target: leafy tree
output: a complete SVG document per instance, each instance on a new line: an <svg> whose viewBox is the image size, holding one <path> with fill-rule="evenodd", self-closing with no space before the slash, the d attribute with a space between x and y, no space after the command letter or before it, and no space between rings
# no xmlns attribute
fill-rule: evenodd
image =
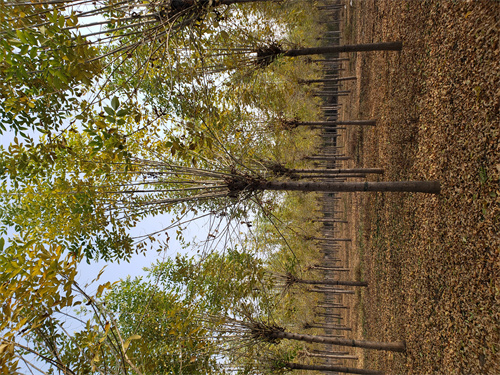
<svg viewBox="0 0 500 375"><path fill-rule="evenodd" d="M130 345L127 350L127 354L143 374L167 374L174 373L197 374L203 373L210 374L222 373L215 357L216 349L207 332L205 327L197 320L199 308L176 291L166 289L152 279L145 281L137 278L133 280L129 279L118 283L106 297L106 307L114 316L118 328L125 337L138 337Z"/></svg>
<svg viewBox="0 0 500 375"><path fill-rule="evenodd" d="M30 137L29 129L45 134L56 131L62 126L69 113L83 109L86 105L80 98L96 79L102 70L101 64L97 61L90 62L97 54L97 49L88 44L88 40L77 31L78 18L75 12L65 12L62 3L55 4L39 2L35 3L9 2L3 1L0 10L0 31L2 38L0 45L0 94L2 99L0 103L0 132L5 132L8 128L29 141Z"/></svg>

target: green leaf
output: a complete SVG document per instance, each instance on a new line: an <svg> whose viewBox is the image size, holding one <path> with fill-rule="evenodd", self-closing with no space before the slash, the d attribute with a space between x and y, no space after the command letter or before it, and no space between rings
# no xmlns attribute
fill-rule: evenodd
<svg viewBox="0 0 500 375"><path fill-rule="evenodd" d="M120 104L119 101L118 97L115 96L111 101L111 105L114 110L116 111L119 107Z"/></svg>
<svg viewBox="0 0 500 375"><path fill-rule="evenodd" d="M111 116L115 116L116 113L115 112L112 108L108 107L104 107L104 109L106 112L107 113Z"/></svg>

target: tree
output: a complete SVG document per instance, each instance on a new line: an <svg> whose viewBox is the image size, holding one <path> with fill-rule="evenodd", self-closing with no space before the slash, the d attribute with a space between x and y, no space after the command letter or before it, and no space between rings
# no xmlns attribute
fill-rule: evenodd
<svg viewBox="0 0 500 375"><path fill-rule="evenodd" d="M85 105L80 98L102 72L102 66L97 61L89 62L97 55L97 50L89 44L87 39L79 33L76 27L78 19L75 13L64 13L62 3L13 3L3 2L0 12L0 32L2 39L0 46L0 95L2 99L0 103L0 134L6 131L7 127L24 138L30 140L30 129L45 134L58 130L71 112L81 110Z"/></svg>
<svg viewBox="0 0 500 375"><path fill-rule="evenodd" d="M0 343L0 367L7 373L16 373L20 358L26 349L20 346L24 340L45 325L59 311L76 306L78 302L74 299L72 288L76 274L76 261L74 257L63 253L63 249L59 246L45 243L30 239L11 239L11 243L5 244L3 237L0 241L0 302L2 306L0 313L0 329L2 336Z"/></svg>
<svg viewBox="0 0 500 375"><path fill-rule="evenodd" d="M279 280L283 280L286 286L290 287L296 284L314 285L329 286L335 285L336 286L360 286L365 287L369 285L365 282L357 281L335 280L312 280L302 279L297 277L291 273L287 273L286 275L274 274L272 275Z"/></svg>
<svg viewBox="0 0 500 375"><path fill-rule="evenodd" d="M324 372L329 371L354 374L384 375L384 372L380 371L364 369L345 367L346 366L324 365L312 365L297 363L285 362L279 364L283 369L288 370L307 370L320 371Z"/></svg>
<svg viewBox="0 0 500 375"><path fill-rule="evenodd" d="M164 284L149 275L147 281L137 278L133 280L129 278L116 284L111 291L105 298L106 308L114 317L118 329L124 337L138 337L129 344L127 354L143 374L165 374L174 373L197 374L201 373L212 374L222 373L220 366L216 360L216 342L210 338L202 322L198 320L200 308L196 300L184 296L177 291L166 288Z"/></svg>
<svg viewBox="0 0 500 375"><path fill-rule="evenodd" d="M301 341L309 343L319 343L379 350L397 352L404 352L406 347L405 342L378 342L340 338L302 334L287 332L284 328L272 323L267 323L260 319L251 318L248 314L243 321L231 318L226 318L225 325L225 329L250 343L259 342L265 342L273 344L277 344L282 340L286 340Z"/></svg>

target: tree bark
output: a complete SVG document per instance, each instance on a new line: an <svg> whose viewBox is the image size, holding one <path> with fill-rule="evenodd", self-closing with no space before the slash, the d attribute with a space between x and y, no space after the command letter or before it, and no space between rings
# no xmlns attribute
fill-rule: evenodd
<svg viewBox="0 0 500 375"><path fill-rule="evenodd" d="M338 125L356 125L375 126L376 124L376 120L351 120L349 121L317 121L311 122L313 121L303 122L298 122L297 121L296 126L311 126L330 127L328 126L334 127Z"/></svg>
<svg viewBox="0 0 500 375"><path fill-rule="evenodd" d="M347 331L352 331L352 328L343 326L332 325L324 324L307 324L307 326L304 326L304 329L316 328L321 329L340 330Z"/></svg>
<svg viewBox="0 0 500 375"><path fill-rule="evenodd" d="M310 288L312 289L308 289L309 292L318 293L323 293L342 294L355 294L355 292L351 290L339 289L333 289L317 287L316 289Z"/></svg>
<svg viewBox="0 0 500 375"><path fill-rule="evenodd" d="M367 287L368 283L367 282L355 281L351 281L329 280L323 280L319 281L317 280L313 280L295 279L294 281L297 283L305 284L310 285L332 285L353 286L360 286Z"/></svg>
<svg viewBox="0 0 500 375"><path fill-rule="evenodd" d="M396 42L387 42L375 43L352 45L335 46L317 47L311 48L293 49L283 52L284 56L292 57L299 56L334 53L353 52L385 51L402 51L402 44L401 40Z"/></svg>
<svg viewBox="0 0 500 375"><path fill-rule="evenodd" d="M347 220L331 219L318 219L314 220L311 220L311 222L328 223L348 223L348 221Z"/></svg>
<svg viewBox="0 0 500 375"><path fill-rule="evenodd" d="M383 174L385 169L375 168L359 168L337 169L322 169L316 168L314 169L291 169L287 170L287 173L314 174L330 174L353 173L376 174Z"/></svg>
<svg viewBox="0 0 500 375"><path fill-rule="evenodd" d="M368 191L381 192L419 192L433 194L439 194L441 189L439 181L409 181L387 182L304 182L282 181L267 181L259 183L258 190L271 190L315 192L364 192Z"/></svg>
<svg viewBox="0 0 500 375"><path fill-rule="evenodd" d="M308 370L321 371L325 372L332 371L344 373L357 374L380 375L384 375L384 373L379 371L370 370L364 369L351 368L347 367L330 365L310 365L294 363L286 363L286 368L294 370Z"/></svg>
<svg viewBox="0 0 500 375"><path fill-rule="evenodd" d="M358 360L358 357L356 356L351 355L333 354L323 354L307 353L306 355L309 357L329 358L334 359L347 359Z"/></svg>
<svg viewBox="0 0 500 375"><path fill-rule="evenodd" d="M334 267L323 266L319 266L315 265L316 266L311 266L308 268L312 269L330 271L334 271L338 272L342 271L346 272L350 271L350 268Z"/></svg>
<svg viewBox="0 0 500 375"><path fill-rule="evenodd" d="M305 160L313 160L340 161L344 161L352 159L350 157L340 156L336 157L330 156L308 156L303 158ZM280 190L282 189L277 189ZM284 189L287 190L289 189Z"/></svg>
<svg viewBox="0 0 500 375"><path fill-rule="evenodd" d="M275 331L269 335L274 339L283 339L307 342L312 343L316 343L329 344L343 346L356 347L368 349L397 352L405 352L406 346L404 342L380 342L357 340L338 338L334 338L304 334L300 334L280 331Z"/></svg>

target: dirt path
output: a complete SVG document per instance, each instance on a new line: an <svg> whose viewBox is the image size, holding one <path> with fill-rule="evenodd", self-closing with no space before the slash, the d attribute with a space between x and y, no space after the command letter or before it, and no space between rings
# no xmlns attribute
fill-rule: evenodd
<svg viewBox="0 0 500 375"><path fill-rule="evenodd" d="M386 369L389 373L500 374L500 83L500 3L473 1L387 1L356 1L346 9L344 32L348 42L361 42L402 40L404 47L402 53L375 53L353 56L347 74L356 73L361 79L352 84L353 95L346 101L344 118L359 119L378 118L377 128L351 129L348 135L350 153L355 157L357 166L385 168L384 180L439 180L442 184L442 195L426 196L420 194L372 194L353 199L359 208L350 211L361 220L352 230L358 240L352 251L362 260L362 277L372 285L357 308L361 312L358 333L369 339L386 340L407 339L408 351L406 356L365 352L364 367Z"/></svg>

